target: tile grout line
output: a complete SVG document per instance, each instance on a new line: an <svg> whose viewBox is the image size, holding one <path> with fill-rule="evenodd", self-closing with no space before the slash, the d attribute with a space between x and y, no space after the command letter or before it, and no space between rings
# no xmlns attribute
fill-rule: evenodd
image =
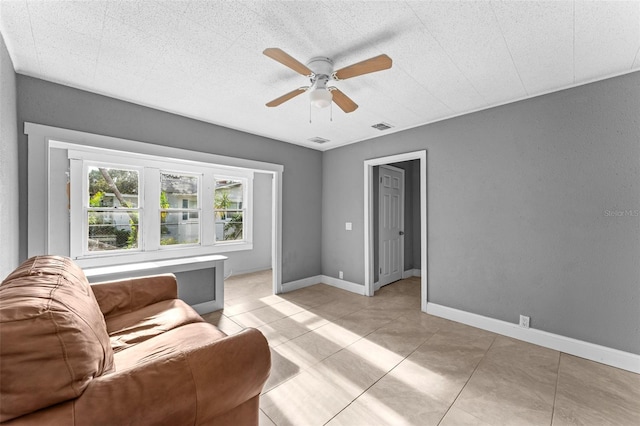
<svg viewBox="0 0 640 426"><path fill-rule="evenodd" d="M553 425L555 413L556 402L557 398L559 381L560 375L560 365L563 352L559 352L558 355L558 364L556 382L552 409L551 416L551 420L550 425Z"/></svg>
<svg viewBox="0 0 640 426"><path fill-rule="evenodd" d="M276 426L278 426L276 422L261 408L259 408L260 412L262 412L264 416L265 416ZM262 396L261 394L260 396Z"/></svg>
<svg viewBox="0 0 640 426"><path fill-rule="evenodd" d="M490 349L492 348L496 341L497 336L494 336L491 345L488 347L483 356L475 367L473 371L460 390L453 401L449 406L445 413L438 423L439 426L442 421L446 416L453 406L457 401L469 382L475 374L480 365L485 358ZM474 415L471 415L475 418L478 418Z"/></svg>
<svg viewBox="0 0 640 426"><path fill-rule="evenodd" d="M298 373L271 388L266 392L260 394L260 398L265 395L303 373L323 362L330 357L339 353L358 342L362 341L368 336L383 328L406 315L405 311L400 313L378 327L367 333L352 343L325 357L306 368L301 368ZM388 371L353 399L335 415L328 420L327 423L349 406L357 399L404 361L420 347L435 335L440 329L439 327L434 333L423 341L412 351L404 357ZM351 312L343 314L331 320L327 320L328 323L311 330L308 330L299 336L282 343L278 346L294 340L301 336L306 335L330 324L335 324L335 322L349 315L371 308L375 308L376 304L362 306ZM297 312L267 323L262 324L260 327L298 314L304 311L310 312L311 309L330 304L334 302L332 301L308 307L303 307L303 311ZM231 315L227 317L243 329L246 327L234 321ZM261 407L260 409L273 423L277 425L266 413ZM272 305L267 305L257 309L261 309L275 305L282 302L278 302ZM284 300L295 304L295 300L285 300ZM271 350L276 347L269 345ZM253 310L242 313L252 312ZM238 313L233 316L242 314Z"/></svg>
<svg viewBox="0 0 640 426"><path fill-rule="evenodd" d="M439 327L432 335L427 338L395 365L368 387L353 399L344 407L337 413L326 422L323 424L326 425L327 424L356 401L359 398L381 380L394 370L403 362L410 356L417 351L417 350L434 336L435 336L440 329ZM381 327L373 331L350 345L349 346L354 344L363 339L370 334L371 334L383 327L382 325Z"/></svg>
<svg viewBox="0 0 640 426"><path fill-rule="evenodd" d="M375 341L370 337L388 327L387 333L382 334L393 334L397 331L396 326L391 325L403 318L411 319L412 317L409 311L417 310L412 306L406 304L404 308L398 305L398 310L392 308L388 313L387 311L388 316L380 312L373 312L381 309L383 310L390 307L388 305L385 309L385 304L382 299L380 304L368 304L356 306L360 304L350 304L344 308L356 309L347 313L342 313L334 318L333 318L320 326L313 329L309 329L305 326L306 331L301 335L297 336L292 339L287 338L284 343L291 341L295 341L295 339L311 332L316 332L326 326L333 325L346 328L348 330L361 330L361 332L357 333L356 340L344 346L340 345L335 352L316 361L312 364L299 370L300 373L313 370L315 375L316 369L330 358L350 348L363 341L370 340ZM399 352L394 350L398 356L397 360L391 359L392 363L385 362L385 364L391 366L384 369L380 369L374 373L369 386L366 386L366 380L365 384L366 388L357 387L354 392L348 392L354 397L342 399L343 401L337 408L339 411L326 421L325 425L329 423L334 422L337 417L341 419L346 416L339 416L352 405L357 408L361 407L362 402L358 404L354 405L354 402L360 398L379 383L383 379L388 376L394 371L410 357L429 341L434 338L435 335L447 329L449 327L437 326L434 331L431 331L431 335L423 339L419 339L416 346L411 350L413 344L403 350L410 350L405 357L401 355L402 350ZM484 353L475 355L481 355L473 369L465 382L461 386L459 391L452 400L449 398L452 402L448 404L444 402L444 406L445 410L443 415L438 422L439 426L447 422L444 422L451 410L458 401L462 401L461 396L463 392L476 374L479 369L481 372L481 376L484 377L485 369L480 369L480 366L484 365L484 363L492 363L492 357L487 358L488 354L499 341L499 336L493 335L492 340ZM552 398L552 409L550 417L546 417L550 423L546 423L543 418L541 424L550 424L551 426L555 424L555 409L557 405L559 409L559 421L562 416L561 411L562 407L558 406L558 397L562 396L559 392L559 386L562 357L564 353L561 351L556 351L555 355L557 360L556 375L556 381L554 391L554 398ZM345 324L345 323L336 324L343 318L344 318L362 311L372 311L374 314L371 318L372 323L368 325L374 327L367 332L368 326L364 329L357 324L362 321L369 321L363 318L356 318L354 323L353 318ZM305 307L303 311L308 312L312 317L323 318L322 314L320 313L311 312L310 310L323 305L329 306L336 301L332 299L332 301L311 307ZM456 406L456 411L452 412L454 413L458 412L461 415L466 415L471 416L468 418L475 418L477 422L483 420L479 417L470 413L465 409ZM299 373L298 373L273 387L269 392L283 384L288 382L295 377L299 376ZM275 321L283 320L299 314L299 313L291 313ZM268 420L276 424L271 417L268 416L265 411L261 409L265 416L264 420ZM375 416L376 412L375 408L365 408L365 409ZM424 331L426 331L425 324L419 324L419 328ZM329 336L323 336L330 341L335 341ZM496 351L500 350L501 346L497 345ZM382 323L375 324L381 320L386 320ZM348 414L352 414L353 410L349 410ZM265 326L272 323L274 321L264 324ZM403 296L403 294L399 292L398 296ZM375 378L379 373L380 375L376 380ZM309 319L306 323L312 323ZM366 396L363 400L369 399ZM295 303L291 299L289 302ZM343 311L340 308L338 312ZM229 317L228 317L225 319L233 319ZM234 324L233 320L229 322ZM240 326L240 328L245 328L244 326ZM393 296L393 294L389 294L389 296ZM546 415L550 415L548 411ZM262 393L261 397L265 395ZM215 322L214 318L211 319ZM364 389L361 391L358 389Z"/></svg>
<svg viewBox="0 0 640 426"><path fill-rule="evenodd" d="M302 373L315 366L319 364L328 358L340 352L358 341L362 340L362 339L367 336L363 336L355 342L329 355L315 363L307 367L303 368L301 367L299 371L294 375L279 383L267 391L268 392L261 393L261 396L266 394L270 392L293 379ZM358 312L366 308L362 308L355 311L345 314L334 319L335 320L328 320L328 323L311 330L308 330L304 333L292 339L288 339L288 340L274 347L269 345L270 349L277 347L292 341L300 337L308 334L314 332L319 329L330 324L334 324L334 321L342 318L353 313ZM314 308L305 308L305 311L307 311ZM283 318L289 318L290 316L297 315L297 313L286 317ZM326 304L316 305L319 306L323 306ZM262 325L268 325L267 323ZM247 328L242 326L240 327Z"/></svg>

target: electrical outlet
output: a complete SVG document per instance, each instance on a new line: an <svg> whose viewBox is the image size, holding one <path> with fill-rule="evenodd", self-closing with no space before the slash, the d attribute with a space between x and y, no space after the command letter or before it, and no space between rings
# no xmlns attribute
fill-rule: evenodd
<svg viewBox="0 0 640 426"><path fill-rule="evenodd" d="M520 317L519 326L523 328L529 328L530 321L530 317L528 316L520 315Z"/></svg>
<svg viewBox="0 0 640 426"><path fill-rule="evenodd" d="M339 279L343 279L343 271L339 271Z"/></svg>

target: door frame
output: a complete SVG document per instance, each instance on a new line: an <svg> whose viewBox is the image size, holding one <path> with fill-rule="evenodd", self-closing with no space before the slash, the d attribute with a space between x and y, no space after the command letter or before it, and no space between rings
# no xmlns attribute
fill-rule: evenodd
<svg viewBox="0 0 640 426"><path fill-rule="evenodd" d="M401 201L400 205L401 213L399 219L401 231L403 232L400 236L401 243L399 247L399 265L401 265L400 280L404 275L404 259L405 255L404 250L404 232L405 225L404 221L405 205L405 170L388 164L378 166L379 174L381 173L381 169L384 168L400 173L402 177L401 190L400 197ZM371 226L377 226L378 230L379 240L382 233L381 225L382 221L380 216L382 197L382 187L380 183L378 183L378 223ZM382 267L380 256L381 251L380 248L381 244L379 244L377 254L379 266ZM379 287L382 287L380 273L378 275ZM376 256L375 249L373 254L375 259ZM390 284L391 282L384 284L385 285ZM374 271L374 277L375 275L375 269Z"/></svg>
<svg viewBox="0 0 640 426"><path fill-rule="evenodd" d="M420 232L421 246L421 311L426 312L428 297L428 274L427 227L427 166L426 162L427 150L416 151L371 159L364 161L364 250L365 256L364 260L365 296L374 296L374 283L373 258L374 254L373 241L373 192L374 187L373 176L373 167L377 166L406 161L419 160L420 164L420 220L421 228Z"/></svg>

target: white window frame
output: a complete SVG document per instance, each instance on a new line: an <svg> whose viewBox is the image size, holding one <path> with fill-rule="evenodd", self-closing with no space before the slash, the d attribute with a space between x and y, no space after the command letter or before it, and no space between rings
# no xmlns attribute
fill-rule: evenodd
<svg viewBox="0 0 640 426"><path fill-rule="evenodd" d="M84 266L102 266L118 263L138 262L183 257L201 256L236 251L253 249L253 170L240 168L227 168L222 165L177 159L98 148L73 146L67 150L70 163L70 218L71 222L83 225L70 227L70 257L78 261ZM139 248L135 249L98 252L88 252L88 217L85 211L88 204L88 181L86 177L89 166L101 166L140 170L139 202L140 206ZM198 192L200 223L200 233L199 244L160 245L160 172L165 172L195 176L200 176ZM214 192L216 179L221 177L243 181L243 208L245 209L243 239L234 241L215 241ZM73 190L80 187L80 191Z"/></svg>

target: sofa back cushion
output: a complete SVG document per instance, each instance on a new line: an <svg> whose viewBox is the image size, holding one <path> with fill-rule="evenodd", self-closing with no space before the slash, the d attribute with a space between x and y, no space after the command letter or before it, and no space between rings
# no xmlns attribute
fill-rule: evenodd
<svg viewBox="0 0 640 426"><path fill-rule="evenodd" d="M0 383L0 422L64 401L80 396L93 378L109 372L113 369L113 352L106 329L105 321L89 284L82 270L70 258L55 256L37 256L26 261L0 284L0 369L2 376Z"/></svg>

